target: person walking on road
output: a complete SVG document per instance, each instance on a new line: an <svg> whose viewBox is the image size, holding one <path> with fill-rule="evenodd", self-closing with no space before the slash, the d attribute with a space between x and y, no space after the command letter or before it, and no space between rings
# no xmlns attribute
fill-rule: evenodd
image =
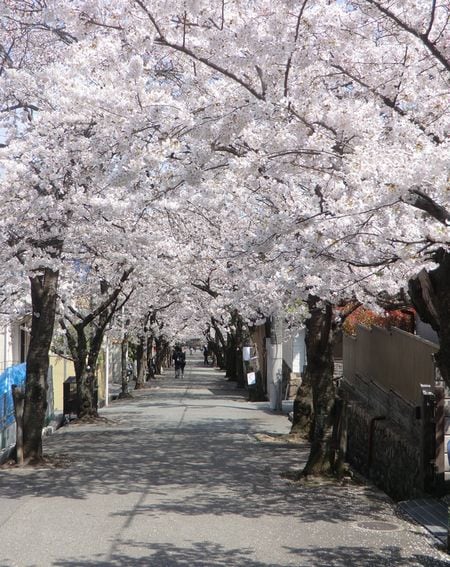
<svg viewBox="0 0 450 567"><path fill-rule="evenodd" d="M209 353L207 345L204 345L203 347L204 365L207 366L208 366L208 359Z"/></svg>
<svg viewBox="0 0 450 567"><path fill-rule="evenodd" d="M177 379L182 378L185 364L185 355L182 350L180 346L177 345L174 350L172 357L174 363L175 371L175 378Z"/></svg>
<svg viewBox="0 0 450 567"><path fill-rule="evenodd" d="M184 378L184 371L186 364L186 354L182 349L182 358L181 373L181 377Z"/></svg>

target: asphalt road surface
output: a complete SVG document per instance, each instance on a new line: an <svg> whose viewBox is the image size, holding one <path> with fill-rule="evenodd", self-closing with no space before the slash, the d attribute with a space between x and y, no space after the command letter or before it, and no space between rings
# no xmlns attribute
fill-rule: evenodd
<svg viewBox="0 0 450 567"><path fill-rule="evenodd" d="M270 412L267 403L248 403L245 392L238 390L215 369L204 367L199 356L188 357L184 380L174 380L172 369L151 383L149 388L135 393L134 399L114 402L100 413L107 421L89 425L70 424L44 440L45 453L53 459L48 466L35 469L0 469L0 567L94 566L265 567L442 566L450 563L423 528L407 521L397 514L395 505L381 492L364 485L340 486L331 483L301 487L282 478L279 473L300 468L308 453L306 445L288 444L277 437L288 432L290 425L286 416Z"/></svg>

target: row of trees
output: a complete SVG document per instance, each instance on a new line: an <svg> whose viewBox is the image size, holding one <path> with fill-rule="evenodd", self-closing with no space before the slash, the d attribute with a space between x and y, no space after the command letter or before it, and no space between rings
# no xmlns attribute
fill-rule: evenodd
<svg viewBox="0 0 450 567"><path fill-rule="evenodd" d="M1 222L4 311L10 315L23 308L27 279L31 287L32 337L28 359L25 410L25 458L39 458L49 351L57 311L80 374L89 385L104 330L113 320L112 313L121 306L122 324L144 339L151 321L170 338L210 321L222 333L236 329L235 314L253 322L284 308L296 320L307 318L311 386L313 390L315 467L323 469L330 412L334 397L329 346L338 321L332 307L343 300L376 305L409 286L411 298L422 317L433 325L442 340L437 362L445 380L450 384L450 305L449 212L448 6L435 0L394 3L383 0L223 1L173 1L122 0L111 5L100 0L65 2L0 2L0 78L2 133ZM84 347L89 327L91 354Z"/></svg>

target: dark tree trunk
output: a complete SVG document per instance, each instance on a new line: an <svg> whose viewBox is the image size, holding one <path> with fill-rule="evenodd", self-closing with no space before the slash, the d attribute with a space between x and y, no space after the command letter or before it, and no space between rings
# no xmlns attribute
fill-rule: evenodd
<svg viewBox="0 0 450 567"><path fill-rule="evenodd" d="M431 325L438 335L440 341L439 350L435 356L437 366L447 386L450 387L450 253L440 249L435 255L434 259L439 266L435 269L430 271L422 270L418 276L409 281L409 291L413 304L423 321Z"/></svg>
<svg viewBox="0 0 450 567"><path fill-rule="evenodd" d="M231 381L237 381L237 372L236 374L237 364L236 360L237 354L237 350L236 337L234 332L230 330L227 334L226 353L225 361L226 363L226 374L227 378Z"/></svg>
<svg viewBox="0 0 450 567"><path fill-rule="evenodd" d="M71 317L67 313L60 323L65 333L68 346L74 362L77 388L77 411L78 417L83 418L87 417L94 418L98 417L98 380L97 376L98 362L106 329L113 316L129 299L129 294L120 305L118 298L122 289L122 285L129 277L131 269L123 273L120 284L108 294L108 284L104 280L99 283L103 301L87 315L82 314L74 308L70 308Z"/></svg>
<svg viewBox="0 0 450 567"><path fill-rule="evenodd" d="M155 357L155 374L157 375L161 375L162 371L162 363L164 355L163 346L163 342L161 338L157 337L155 337L155 346L156 350Z"/></svg>
<svg viewBox="0 0 450 567"><path fill-rule="evenodd" d="M333 378L334 363L333 358L333 339L334 335L333 322L333 309L331 304L327 302L322 302L316 297L309 297L308 302L311 315L306 324L307 369L311 382L313 406L313 416L311 432L311 447L309 457L303 472L303 476L325 474L334 472L336 450L332 445L332 437L334 421L334 411L336 392L336 387Z"/></svg>
<svg viewBox="0 0 450 567"><path fill-rule="evenodd" d="M242 318L236 310L232 314L230 324L230 329L227 335L226 356L226 374L229 380L237 382L238 387L246 387L246 378L244 375L244 369L242 353L242 349L244 345L249 344L250 336L248 328L243 322Z"/></svg>
<svg viewBox="0 0 450 567"><path fill-rule="evenodd" d="M82 322L74 326L75 334L69 333L66 327L64 327L69 348L74 362L77 390L77 414L79 418L92 417L98 417L98 407L97 384L96 372L98 359L103 333L96 337L94 335L89 348L86 334L88 329Z"/></svg>
<svg viewBox="0 0 450 567"><path fill-rule="evenodd" d="M87 366L81 378L81 399L78 414L80 418L94 418L98 417L98 395L97 378L95 372L91 367Z"/></svg>
<svg viewBox="0 0 450 567"><path fill-rule="evenodd" d="M23 389L16 386L17 385L12 385L12 394L14 407L14 411L16 423L16 435L15 458L18 465L21 466L24 464L23 437L23 421L24 403L25 397Z"/></svg>
<svg viewBox="0 0 450 567"><path fill-rule="evenodd" d="M244 379L246 378L246 374L253 372L255 373L256 383L249 386L249 402L266 401L266 396L264 391L263 376L263 370L260 363L262 357L259 352L259 348L257 343L254 339L252 334L250 332L248 344L252 349L252 353L253 355L250 361L244 361Z"/></svg>
<svg viewBox="0 0 450 567"><path fill-rule="evenodd" d="M308 371L306 370L296 394L293 405L293 419L291 433L299 434L310 441L312 440L313 428L313 399L311 377Z"/></svg>
<svg viewBox="0 0 450 567"><path fill-rule="evenodd" d="M237 383L238 387L243 388L247 386L246 376L244 374L243 347L250 344L250 336L247 325L245 325L243 320L241 316L237 313L235 313L236 341L236 371Z"/></svg>
<svg viewBox="0 0 450 567"><path fill-rule="evenodd" d="M77 340L75 343L76 353L72 352L72 356L77 359L74 363L77 389L77 414L79 418L89 414L89 408L91 404L91 396L88 388L87 371L87 359L88 349L84 326L76 326Z"/></svg>
<svg viewBox="0 0 450 567"><path fill-rule="evenodd" d="M30 277L32 306L32 321L30 343L27 358L27 369L25 391L23 426L23 445L24 463L42 460L42 430L45 424L47 405L47 380L49 365L49 352L52 340L55 320L58 282L59 273L46 267L42 275Z"/></svg>
<svg viewBox="0 0 450 567"><path fill-rule="evenodd" d="M159 337L155 337L156 354L155 357L155 372L158 376L162 373L162 369L164 364L169 368L171 363L170 354L170 346L163 338Z"/></svg>
<svg viewBox="0 0 450 567"><path fill-rule="evenodd" d="M151 335L147 337L147 345L146 349L147 361L146 365L147 367L147 374L146 378L147 380L155 377L155 368L153 358L153 343L154 339L153 335Z"/></svg>
<svg viewBox="0 0 450 567"><path fill-rule="evenodd" d="M135 389L142 389L145 387L145 383L147 374L147 366L148 362L147 349L147 338L144 336L140 336L136 351L137 367L137 375L136 380Z"/></svg>
<svg viewBox="0 0 450 567"><path fill-rule="evenodd" d="M87 356L87 365L85 371L84 380L82 379L83 388L82 389L83 395L81 399L80 412L79 414L81 418L85 417L98 418L98 380L97 376L98 362L103 341L106 322L105 323L94 327ZM100 316L100 323L104 323L101 320L103 316Z"/></svg>
<svg viewBox="0 0 450 567"><path fill-rule="evenodd" d="M225 369L225 360L226 342L216 320L213 318L211 318L211 323L214 329L216 339L215 343L216 349L215 353L217 366L221 369Z"/></svg>
<svg viewBox="0 0 450 567"><path fill-rule="evenodd" d="M128 335L129 334L125 333L121 345L121 391L118 398L125 398L132 397L129 391L129 385L128 362Z"/></svg>

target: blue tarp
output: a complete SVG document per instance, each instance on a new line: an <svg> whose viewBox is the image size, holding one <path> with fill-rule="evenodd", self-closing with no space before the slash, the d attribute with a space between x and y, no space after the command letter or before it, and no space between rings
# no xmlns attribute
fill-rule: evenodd
<svg viewBox="0 0 450 567"><path fill-rule="evenodd" d="M12 385L23 386L26 378L26 364L22 363L8 368L0 375L0 427L6 427L10 425L14 422L14 409L11 388Z"/></svg>

